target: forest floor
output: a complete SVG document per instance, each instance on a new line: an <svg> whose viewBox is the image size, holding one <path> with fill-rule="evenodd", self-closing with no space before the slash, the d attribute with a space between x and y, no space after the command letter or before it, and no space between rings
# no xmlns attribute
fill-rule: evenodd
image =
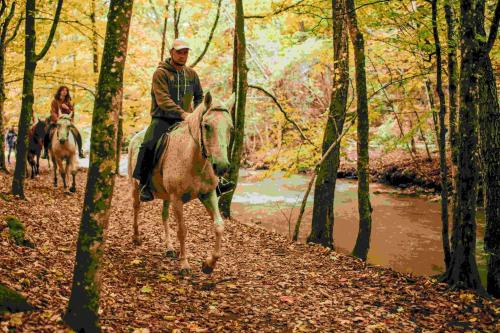
<svg viewBox="0 0 500 333"><path fill-rule="evenodd" d="M159 201L144 204L140 216L140 228L143 238L142 246L132 244L132 206L126 177L117 177L102 269L101 323L104 332L328 332L350 332L357 331L382 332L467 331L500 332L500 302L482 298L471 293L449 291L446 286L424 277L398 273L389 269L367 265L356 259L318 246L291 243L284 237L254 226L250 226L231 220L226 221L223 256L212 275L205 275L200 271L201 262L213 245L214 237L208 216L197 201L184 207L189 231L187 245L193 276L181 277L178 273L178 260L166 258ZM0 332L60 332L67 331L61 319L69 298L86 175L83 169L77 176L77 194L70 194L53 188L48 171L43 169L43 174L36 180L26 180L25 187L27 201L8 196L12 176L0 175L0 282L24 294L37 309L32 312L4 315L0 320ZM15 215L24 222L28 239L34 243L34 248L16 246L9 238L5 220L8 215Z"/></svg>

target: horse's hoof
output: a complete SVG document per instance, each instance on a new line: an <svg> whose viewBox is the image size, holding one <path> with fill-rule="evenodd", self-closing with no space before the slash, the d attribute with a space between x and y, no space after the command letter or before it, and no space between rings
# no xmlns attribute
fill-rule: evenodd
<svg viewBox="0 0 500 333"><path fill-rule="evenodd" d="M211 274L213 272L214 268L209 266L204 262L203 261L202 268L202 272L205 274Z"/></svg>
<svg viewBox="0 0 500 333"><path fill-rule="evenodd" d="M71 187L69 190L70 192L75 193L76 192L76 188L75 187Z"/></svg>
<svg viewBox="0 0 500 333"><path fill-rule="evenodd" d="M182 268L181 270L180 268L179 274L184 277L185 276L191 275L192 271L190 268Z"/></svg>
<svg viewBox="0 0 500 333"><path fill-rule="evenodd" d="M177 254L175 250L167 250L165 254L167 257L172 258L177 258Z"/></svg>
<svg viewBox="0 0 500 333"><path fill-rule="evenodd" d="M138 237L133 237L133 241L134 245L137 245L138 246L142 244L142 240Z"/></svg>

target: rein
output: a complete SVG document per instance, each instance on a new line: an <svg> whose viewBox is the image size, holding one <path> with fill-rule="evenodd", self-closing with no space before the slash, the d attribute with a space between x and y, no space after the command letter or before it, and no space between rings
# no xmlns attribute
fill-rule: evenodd
<svg viewBox="0 0 500 333"><path fill-rule="evenodd" d="M203 122L203 118L208 111L205 111L202 115L199 124L200 138L200 142L199 142L201 149L202 157L207 160L210 156L207 151L206 146L204 142L203 135L203 128L202 124ZM227 109L223 108L212 108L208 110L211 111L218 111L230 113ZM190 130L189 131L191 135L191 136L196 143L197 143L197 141L192 134Z"/></svg>

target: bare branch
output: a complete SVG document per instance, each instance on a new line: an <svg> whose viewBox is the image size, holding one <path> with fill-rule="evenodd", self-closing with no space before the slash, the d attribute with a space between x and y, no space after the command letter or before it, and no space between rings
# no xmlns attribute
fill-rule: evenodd
<svg viewBox="0 0 500 333"><path fill-rule="evenodd" d="M4 46L6 46L12 42L15 38L17 35L23 21L24 21L24 18L21 14L21 16L17 22L13 32L11 36L4 42Z"/></svg>
<svg viewBox="0 0 500 333"><path fill-rule="evenodd" d="M54 20L50 31L49 36L43 48L39 54L35 56L35 61L39 61L40 60L45 56L49 49L52 43L55 33L56 29L59 19L62 8L63 2L63 0L58 0L56 11L54 16Z"/></svg>
<svg viewBox="0 0 500 333"><path fill-rule="evenodd" d="M208 49L210 44L213 37L213 35L218 23L220 15L220 11L221 5L222 0L219 0L217 8L217 12L215 20L209 35L208 39L202 52L198 57L190 66L191 67L195 67L198 63L204 56Z"/></svg>
<svg viewBox="0 0 500 333"><path fill-rule="evenodd" d="M280 111L284 116L286 120L292 124L299 132L301 137L303 140L308 142L312 145L315 146L315 144L309 139L305 136L302 130L294 120L292 120L283 108L275 96L263 88L258 86L249 84L248 87L256 89L264 93L274 101L274 102L278 107Z"/></svg>
<svg viewBox="0 0 500 333"><path fill-rule="evenodd" d="M7 5L5 0L2 0L1 2L0 13L0 17L3 16L4 13L6 9Z"/></svg>
<svg viewBox="0 0 500 333"><path fill-rule="evenodd" d="M16 1L13 1L10 9L9 13L4 21L1 26L0 44L4 47L6 46L5 44L8 27L14 15L16 5ZM0 10L1 11L3 15L3 11L5 11L4 6L5 1L3 1L2 6L2 10Z"/></svg>
<svg viewBox="0 0 500 333"><path fill-rule="evenodd" d="M496 6L492 23L490 30L490 31L487 44L487 52L491 51L492 48L495 42L497 35L500 18L500 0L498 0Z"/></svg>
<svg viewBox="0 0 500 333"><path fill-rule="evenodd" d="M243 17L246 19L254 19L258 18L262 19L268 17L277 15L282 13L290 9L292 9L298 6L306 0L300 0L295 3L285 7L283 7L279 9L272 13L257 15L248 15Z"/></svg>

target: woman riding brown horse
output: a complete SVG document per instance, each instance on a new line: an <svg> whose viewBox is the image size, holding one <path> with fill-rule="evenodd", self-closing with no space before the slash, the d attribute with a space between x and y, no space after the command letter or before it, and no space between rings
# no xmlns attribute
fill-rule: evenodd
<svg viewBox="0 0 500 333"><path fill-rule="evenodd" d="M50 137L53 131L56 126L58 118L62 114L69 114L73 115L71 120L73 123L74 113L74 107L72 103L69 88L65 86L60 86L57 91L51 104L51 110L49 130L48 130L44 141L44 145L45 151L44 158L48 159L48 152L50 141ZM73 133L77 142L79 153L80 159L85 157L82 150L82 139L80 133L76 127L72 126L71 130Z"/></svg>

